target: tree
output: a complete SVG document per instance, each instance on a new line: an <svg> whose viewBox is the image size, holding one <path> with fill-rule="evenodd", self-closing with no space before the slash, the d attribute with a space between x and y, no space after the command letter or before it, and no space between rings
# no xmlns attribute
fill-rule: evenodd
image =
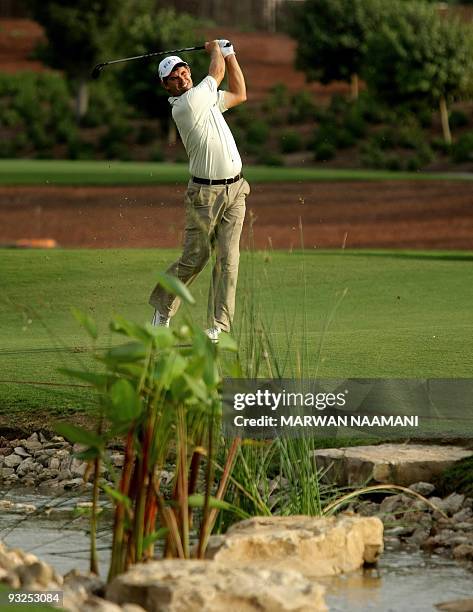
<svg viewBox="0 0 473 612"><path fill-rule="evenodd" d="M202 30L208 23L183 13L177 13L172 9L153 10L150 3L149 10L143 11L143 3L140 12L130 13L117 30L117 36L122 42L121 51L124 56L134 56L156 51L182 48L203 44ZM159 119L163 127L173 129L174 124L169 121L170 115L169 96L160 83L157 69L162 56L150 60L133 61L116 68L116 78L128 102L148 117ZM208 71L209 57L205 50L181 55L183 60L190 63L194 82L199 81Z"/></svg>
<svg viewBox="0 0 473 612"><path fill-rule="evenodd" d="M384 3L380 0L307 0L294 6L288 32L297 40L296 66L305 71L308 80L326 83L336 80L351 82L353 99L358 96L358 76L365 57L367 39L371 31L376 28L382 17Z"/></svg>
<svg viewBox="0 0 473 612"><path fill-rule="evenodd" d="M448 118L448 104L455 99L472 96L473 90L473 72L471 62L473 54L473 29L451 18L441 17L433 6L419 2L398 2L391 5L392 9L378 29L368 40L367 55L371 60L366 65L363 75L369 86L375 90L379 96L389 103L395 104L425 102L437 105L440 111L444 138L447 143L452 143Z"/></svg>
<svg viewBox="0 0 473 612"><path fill-rule="evenodd" d="M44 27L47 43L41 47L39 52L42 59L50 66L64 71L72 83L76 92L76 113L79 120L87 112L88 102L88 90L87 83L92 69L106 54L108 38L126 0L76 0L71 3L66 3L61 0L27 0L33 17Z"/></svg>

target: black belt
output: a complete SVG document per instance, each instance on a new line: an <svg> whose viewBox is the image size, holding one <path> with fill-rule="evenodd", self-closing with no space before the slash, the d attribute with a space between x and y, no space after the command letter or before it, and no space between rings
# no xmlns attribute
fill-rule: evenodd
<svg viewBox="0 0 473 612"><path fill-rule="evenodd" d="M224 179L209 179L201 178L193 176L191 180L195 183L207 185L220 185L231 184L236 182L242 178L242 174L241 173L236 176L232 178Z"/></svg>

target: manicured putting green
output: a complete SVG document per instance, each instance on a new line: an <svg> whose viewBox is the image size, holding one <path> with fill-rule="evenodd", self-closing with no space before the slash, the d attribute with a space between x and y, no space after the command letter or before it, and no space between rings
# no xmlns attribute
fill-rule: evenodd
<svg viewBox="0 0 473 612"><path fill-rule="evenodd" d="M267 330L267 352L276 359L260 358L259 375L276 374L274 361L283 376L436 378L449 377L471 377L473 370L473 285L472 281L473 253L356 251L278 252L269 253L247 252L242 253L235 335L239 340L243 365L255 362L250 348L263 327ZM87 350L89 341L70 313L70 307L79 308L96 318L101 333L97 346L107 347L112 340L107 324L114 312L143 323L153 312L147 301L156 273L164 269L178 255L176 250L112 250L1 251L0 276L2 280L0 351L0 422L9 423L16 414L65 413L85 410L95 403L89 391L81 388L54 386L73 382L57 373L59 367L96 367ZM205 326L206 301L209 273L208 267L192 287L198 305L180 311L174 324L189 316L200 325Z"/></svg>

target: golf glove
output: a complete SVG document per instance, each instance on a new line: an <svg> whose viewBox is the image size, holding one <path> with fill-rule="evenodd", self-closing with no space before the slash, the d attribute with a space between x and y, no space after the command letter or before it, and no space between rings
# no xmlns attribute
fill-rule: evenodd
<svg viewBox="0 0 473 612"><path fill-rule="evenodd" d="M224 46L231 41L229 41L225 39L221 39L218 41L223 57L226 58L230 55L235 54L234 50L233 45L230 44L230 46Z"/></svg>

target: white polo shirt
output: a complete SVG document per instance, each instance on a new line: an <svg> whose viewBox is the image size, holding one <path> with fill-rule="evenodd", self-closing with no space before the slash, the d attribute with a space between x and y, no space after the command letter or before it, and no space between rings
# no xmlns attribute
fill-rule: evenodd
<svg viewBox="0 0 473 612"><path fill-rule="evenodd" d="M209 75L197 85L178 97L170 97L169 101L172 107L172 115L190 160L189 167L191 175L202 178L215 179L231 178L239 174L242 168L242 162L233 136L222 114L226 110L224 96L224 91L218 91L216 79Z"/></svg>

